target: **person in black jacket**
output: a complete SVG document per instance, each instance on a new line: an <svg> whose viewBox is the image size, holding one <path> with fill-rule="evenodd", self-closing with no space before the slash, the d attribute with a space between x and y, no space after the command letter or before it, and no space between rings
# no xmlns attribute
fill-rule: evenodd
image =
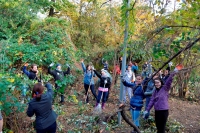
<svg viewBox="0 0 200 133"><path fill-rule="evenodd" d="M56 131L57 123L56 125L57 114L53 111L52 106L53 93L52 86L50 83L48 83L44 86L47 88L47 92L44 94L43 95L44 89L44 88L41 83L38 83L34 85L32 92L32 96L33 98L29 103L27 111L27 115L30 117L32 117L35 113L36 117L36 122L35 120L36 126L35 124L36 132L39 133L56 133Z"/></svg>
<svg viewBox="0 0 200 133"><path fill-rule="evenodd" d="M108 92L108 88L110 88L111 83L111 79L110 79L108 74L107 74L106 70L102 69L101 72L101 74L99 74L95 69L94 71L97 76L100 80L100 84L98 89L98 93L96 105L97 106L100 102L102 99L102 109L105 109L105 103L107 99Z"/></svg>
<svg viewBox="0 0 200 133"><path fill-rule="evenodd" d="M56 69L55 70L51 70L51 68L54 64L55 63L51 63L48 68L48 73L52 75L53 76L55 81L60 80L61 82L66 74L70 74L70 68L68 64L66 64L68 67L67 71L62 71L62 69L61 64L57 64L56 67ZM55 93L55 98L57 94L58 90L59 92L59 87L55 82L55 87L57 91ZM64 96L61 92L61 99L60 103L63 104L64 102Z"/></svg>

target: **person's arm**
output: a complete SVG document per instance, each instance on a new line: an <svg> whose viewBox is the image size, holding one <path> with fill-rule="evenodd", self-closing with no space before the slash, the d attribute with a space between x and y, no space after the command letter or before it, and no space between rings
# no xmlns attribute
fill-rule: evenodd
<svg viewBox="0 0 200 133"><path fill-rule="evenodd" d="M94 72L97 76L97 77L101 79L101 75L95 70L93 70Z"/></svg>
<svg viewBox="0 0 200 133"><path fill-rule="evenodd" d="M81 61L81 65L84 73L85 71L86 73L86 68L84 63L82 62Z"/></svg>
<svg viewBox="0 0 200 133"><path fill-rule="evenodd" d="M145 94L143 95L152 95L155 90L155 86L151 91L143 93Z"/></svg>
<svg viewBox="0 0 200 133"><path fill-rule="evenodd" d="M28 112L26 112L29 117L31 117L35 114L34 113L32 106L29 104L27 111Z"/></svg>
<svg viewBox="0 0 200 133"><path fill-rule="evenodd" d="M54 76L54 71L51 70L51 66L48 67L48 72L49 74Z"/></svg>
<svg viewBox="0 0 200 133"><path fill-rule="evenodd" d="M47 89L47 91L51 98L53 98L53 94L52 85L49 83L48 82L45 86Z"/></svg>
<svg viewBox="0 0 200 133"><path fill-rule="evenodd" d="M68 67L67 71L62 72L64 73L64 75L69 74L70 74L70 67Z"/></svg>
<svg viewBox="0 0 200 133"><path fill-rule="evenodd" d="M124 86L131 87L135 87L137 85L135 83L131 83L126 81L124 81L122 82Z"/></svg>
<svg viewBox="0 0 200 133"><path fill-rule="evenodd" d="M138 66L134 65L132 67L133 72L135 69L137 71L138 70Z"/></svg>
<svg viewBox="0 0 200 133"><path fill-rule="evenodd" d="M175 72L172 72L168 78L167 79L164 85L164 89L167 91L169 91L170 90L173 79L174 75L175 77Z"/></svg>
<svg viewBox="0 0 200 133"><path fill-rule="evenodd" d="M31 72L27 71L27 66L23 66L22 70L24 74L25 73L29 78L30 73Z"/></svg>

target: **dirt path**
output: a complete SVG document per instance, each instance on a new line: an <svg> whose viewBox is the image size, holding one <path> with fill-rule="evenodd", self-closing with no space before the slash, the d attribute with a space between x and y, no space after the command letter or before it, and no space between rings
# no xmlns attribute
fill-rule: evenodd
<svg viewBox="0 0 200 133"><path fill-rule="evenodd" d="M200 133L200 105L197 103L193 102L193 103L189 101L182 101L184 100L174 98L170 98L169 102L170 104L170 108L169 117L170 119L174 119L181 123L184 127L185 129L184 133Z"/></svg>

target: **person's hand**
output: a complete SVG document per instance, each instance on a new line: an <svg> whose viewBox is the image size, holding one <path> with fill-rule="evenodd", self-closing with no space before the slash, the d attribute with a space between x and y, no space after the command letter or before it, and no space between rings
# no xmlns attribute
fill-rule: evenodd
<svg viewBox="0 0 200 133"><path fill-rule="evenodd" d="M68 67L70 67L70 65L68 64L65 65Z"/></svg>
<svg viewBox="0 0 200 133"><path fill-rule="evenodd" d="M55 64L53 62L49 65L51 67Z"/></svg>
<svg viewBox="0 0 200 133"><path fill-rule="evenodd" d="M84 59L81 59L81 63L85 62L84 61Z"/></svg>
<svg viewBox="0 0 200 133"><path fill-rule="evenodd" d="M23 65L27 67L29 64L30 63L26 63Z"/></svg>
<svg viewBox="0 0 200 133"><path fill-rule="evenodd" d="M176 73L182 69L183 69L183 65L181 64L180 64L176 66L174 70L175 74Z"/></svg>
<svg viewBox="0 0 200 133"><path fill-rule="evenodd" d="M173 66L173 62L170 62L168 63L169 67Z"/></svg>
<svg viewBox="0 0 200 133"><path fill-rule="evenodd" d="M144 119L148 119L149 115L149 112L148 111L144 111L143 113L143 117Z"/></svg>
<svg viewBox="0 0 200 133"><path fill-rule="evenodd" d="M91 69L94 70L95 70L94 66L91 66Z"/></svg>

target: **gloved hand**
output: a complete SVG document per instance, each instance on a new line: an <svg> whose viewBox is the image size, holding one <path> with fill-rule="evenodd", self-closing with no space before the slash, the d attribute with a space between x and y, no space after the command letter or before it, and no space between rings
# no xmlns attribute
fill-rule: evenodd
<svg viewBox="0 0 200 133"><path fill-rule="evenodd" d="M107 84L107 80L104 80L104 84Z"/></svg>
<svg viewBox="0 0 200 133"><path fill-rule="evenodd" d="M65 65L68 67L70 67L70 65L68 64Z"/></svg>
<svg viewBox="0 0 200 133"><path fill-rule="evenodd" d="M170 62L168 63L169 67L173 66L173 62Z"/></svg>
<svg viewBox="0 0 200 133"><path fill-rule="evenodd" d="M148 111L144 111L143 113L143 117L144 119L148 119L149 115L149 112Z"/></svg>
<svg viewBox="0 0 200 133"><path fill-rule="evenodd" d="M91 69L94 70L95 70L94 66L91 66Z"/></svg>
<svg viewBox="0 0 200 133"><path fill-rule="evenodd" d="M51 67L55 64L53 62L49 65Z"/></svg>

